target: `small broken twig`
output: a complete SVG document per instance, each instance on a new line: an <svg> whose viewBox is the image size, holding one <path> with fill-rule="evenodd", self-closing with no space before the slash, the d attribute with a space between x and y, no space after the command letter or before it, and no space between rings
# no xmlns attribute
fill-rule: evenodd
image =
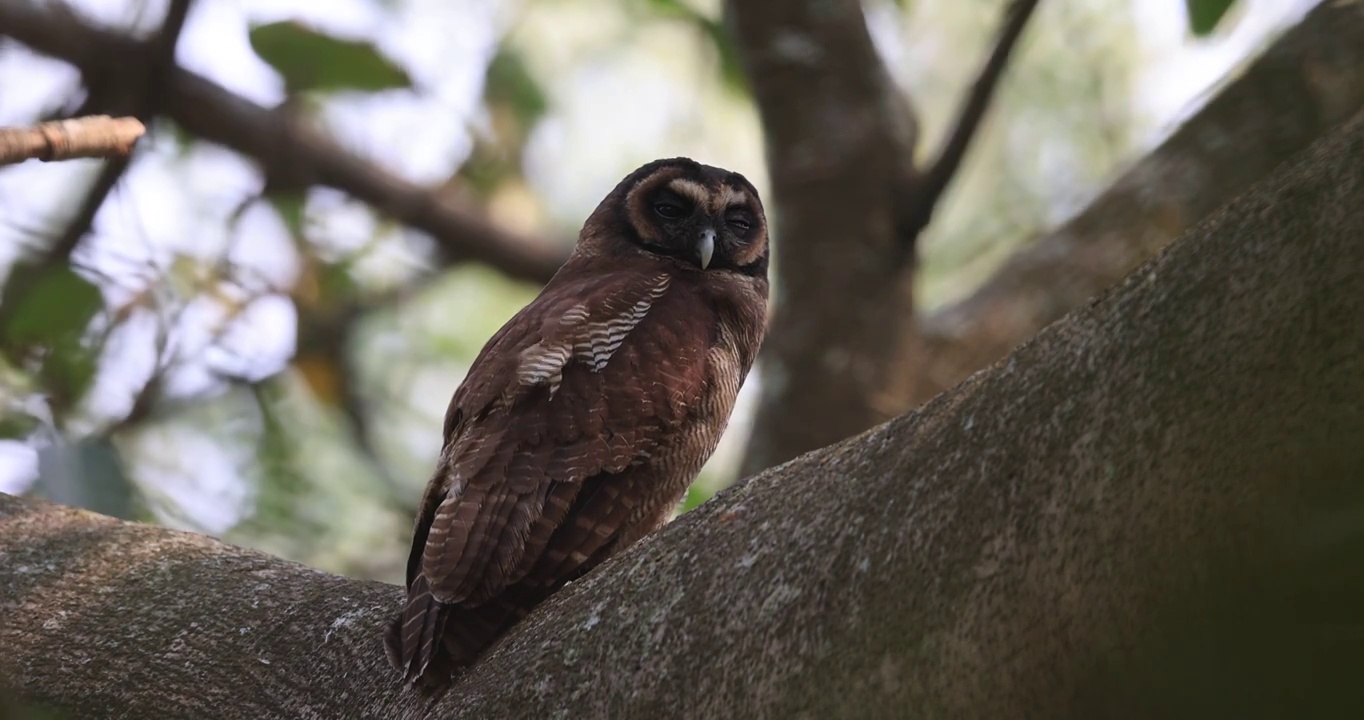
<svg viewBox="0 0 1364 720"><path fill-rule="evenodd" d="M31 159L54 161L81 158L123 157L128 155L136 141L146 132L142 121L132 117L115 118L105 115L96 115L41 123L33 126L13 128L0 128L0 165L12 164Z"/></svg>

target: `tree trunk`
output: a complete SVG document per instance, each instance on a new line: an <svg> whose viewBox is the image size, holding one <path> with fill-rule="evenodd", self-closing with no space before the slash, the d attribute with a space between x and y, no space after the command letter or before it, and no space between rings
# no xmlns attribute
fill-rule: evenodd
<svg viewBox="0 0 1364 720"><path fill-rule="evenodd" d="M401 690L380 649L380 622L399 605L399 588L340 578L198 536L120 522L35 501L0 496L0 670L25 701L59 705L78 718L574 718L1195 717L1358 717L1364 709L1356 684L1364 658L1364 442L1364 118L1363 113L1332 138L1216 214L1104 297L1043 332L1008 358L903 418L739 484L553 597L432 709Z"/></svg>
<svg viewBox="0 0 1364 720"><path fill-rule="evenodd" d="M762 394L741 472L743 476L855 434L907 410L907 383L900 370L913 336L912 299L913 247L896 226L904 205L909 202L917 128L910 107L892 81L872 45L860 0L795 0L788 2L733 0L726 5L763 123L771 185L776 247L773 314L761 359Z"/></svg>
<svg viewBox="0 0 1364 720"><path fill-rule="evenodd" d="M897 202L908 200L901 173L913 154L913 120L872 49L857 1L771 3L730 0L767 138L777 247L774 313L768 342L761 357L763 385L753 432L740 474L747 475L851 435L924 402L1000 358L1047 325L1115 283L1178 236L1364 106L1364 4L1339 0L1324 1L1147 157L1136 163L1082 213L1017 252L972 296L916 321L913 317L911 252L893 226Z"/></svg>

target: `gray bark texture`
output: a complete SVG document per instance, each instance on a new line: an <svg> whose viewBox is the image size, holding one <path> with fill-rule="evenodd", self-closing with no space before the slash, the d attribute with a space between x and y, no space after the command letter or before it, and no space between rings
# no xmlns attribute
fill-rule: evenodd
<svg viewBox="0 0 1364 720"><path fill-rule="evenodd" d="M908 415L744 481L554 596L434 707L401 690L380 649L380 623L401 602L399 588L340 578L199 536L117 521L36 501L0 496L0 671L23 702L58 705L78 718L633 718L1358 717L1364 709L1356 681L1364 660L1364 264L1364 118L1363 114L1190 231L1107 294L1049 328L1008 357Z"/></svg>

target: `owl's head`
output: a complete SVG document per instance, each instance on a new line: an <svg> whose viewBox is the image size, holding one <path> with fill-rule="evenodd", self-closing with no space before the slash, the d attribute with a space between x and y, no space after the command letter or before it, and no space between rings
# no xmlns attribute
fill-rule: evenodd
<svg viewBox="0 0 1364 720"><path fill-rule="evenodd" d="M756 189L740 174L680 157L650 162L625 177L601 203L585 224L579 244L579 251L597 255L625 252L643 252L673 261L698 271L728 271L765 278L768 261L768 242L765 215Z"/></svg>

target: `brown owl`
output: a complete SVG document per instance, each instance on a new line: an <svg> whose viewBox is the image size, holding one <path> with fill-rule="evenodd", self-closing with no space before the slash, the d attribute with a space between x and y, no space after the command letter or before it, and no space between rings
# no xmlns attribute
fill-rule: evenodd
<svg viewBox="0 0 1364 720"><path fill-rule="evenodd" d="M763 338L768 290L768 242L765 215L756 190L742 175L682 158L652 161L621 180L587 220L571 256L535 299L496 333L482 350L447 409L442 454L422 499L407 568L406 608L388 625L385 641L390 660L410 681L439 688L549 595L663 524L716 446Z"/></svg>

